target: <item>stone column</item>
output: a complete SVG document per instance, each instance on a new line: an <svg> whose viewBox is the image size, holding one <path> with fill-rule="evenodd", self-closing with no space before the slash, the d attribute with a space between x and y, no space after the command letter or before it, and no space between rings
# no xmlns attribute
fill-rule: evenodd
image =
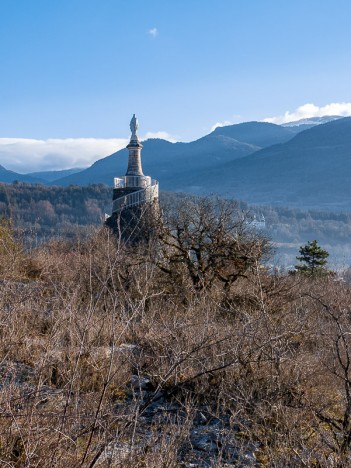
<svg viewBox="0 0 351 468"><path fill-rule="evenodd" d="M128 167L127 169L126 176L143 176L141 161L141 153L142 145L136 138L135 140L131 140L127 147L129 151Z"/></svg>

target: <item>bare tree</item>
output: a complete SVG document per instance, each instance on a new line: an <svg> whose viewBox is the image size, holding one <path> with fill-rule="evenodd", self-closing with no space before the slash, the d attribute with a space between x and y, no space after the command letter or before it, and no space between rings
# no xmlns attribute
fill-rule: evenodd
<svg viewBox="0 0 351 468"><path fill-rule="evenodd" d="M158 224L158 236L163 253L157 255L157 265L176 282L182 276L187 276L195 290L199 291L211 289L215 284L221 284L225 290L229 290L231 285L240 277L246 276L248 272L269 250L269 242L261 235L252 231L243 213L238 210L238 206L220 199L207 198L194 201L188 200L179 202L176 206L169 210L165 210Z"/></svg>

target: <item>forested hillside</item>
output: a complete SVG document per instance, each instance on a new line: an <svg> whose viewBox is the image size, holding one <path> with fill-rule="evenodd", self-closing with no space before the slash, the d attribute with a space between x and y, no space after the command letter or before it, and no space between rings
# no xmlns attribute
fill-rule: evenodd
<svg viewBox="0 0 351 468"><path fill-rule="evenodd" d="M102 184L83 187L79 186L60 187L56 186L49 187L37 184L14 183L10 185L0 183L0 216L11 218L15 226L41 238L49 238L56 235L71 236L77 234L78 230L83 231L86 226L97 226L103 224L105 212L109 212L111 208L112 190Z"/></svg>
<svg viewBox="0 0 351 468"><path fill-rule="evenodd" d="M16 184L0 184L0 216L12 219L15 227L25 234L27 240L38 242L59 236L70 238L80 235L86 236L90 226L101 226L107 213L111 210L112 189L103 185L77 186L62 187L54 186L50 187L36 184L14 183ZM344 268L351 265L351 213L315 211L305 211L292 208L280 207L256 207L243 202L239 202L240 209L249 222L254 220L255 215L259 221L264 215L265 221L265 227L264 231L277 245L277 261L285 265L293 265L299 246L312 239L316 239L326 247L331 255L330 261L338 268ZM179 193L161 192L160 199L162 206L171 205L178 199L187 198L196 200L201 198Z"/></svg>

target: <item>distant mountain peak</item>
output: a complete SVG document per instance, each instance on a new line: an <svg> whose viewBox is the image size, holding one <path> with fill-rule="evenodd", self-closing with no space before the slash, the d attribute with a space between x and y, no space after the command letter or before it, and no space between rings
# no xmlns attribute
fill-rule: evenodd
<svg viewBox="0 0 351 468"><path fill-rule="evenodd" d="M246 143L261 147L265 147L285 142L292 138L295 133L291 129L282 127L282 126L267 122L252 121L250 122L245 122L216 128L210 135L224 135L244 143Z"/></svg>
<svg viewBox="0 0 351 468"><path fill-rule="evenodd" d="M318 125L326 123L343 118L343 116L324 116L320 117L314 117L302 119L296 121L292 121L281 125L284 127L293 127L303 125L312 125L310 126Z"/></svg>

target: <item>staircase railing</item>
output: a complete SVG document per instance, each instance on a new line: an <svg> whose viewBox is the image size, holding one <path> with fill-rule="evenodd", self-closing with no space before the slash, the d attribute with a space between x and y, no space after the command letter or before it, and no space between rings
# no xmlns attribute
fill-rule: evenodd
<svg viewBox="0 0 351 468"><path fill-rule="evenodd" d="M157 180L151 180L150 185L144 188L139 189L131 193L122 196L114 200L112 210L114 212L118 211L145 203L151 203L153 200L158 198L159 186Z"/></svg>

